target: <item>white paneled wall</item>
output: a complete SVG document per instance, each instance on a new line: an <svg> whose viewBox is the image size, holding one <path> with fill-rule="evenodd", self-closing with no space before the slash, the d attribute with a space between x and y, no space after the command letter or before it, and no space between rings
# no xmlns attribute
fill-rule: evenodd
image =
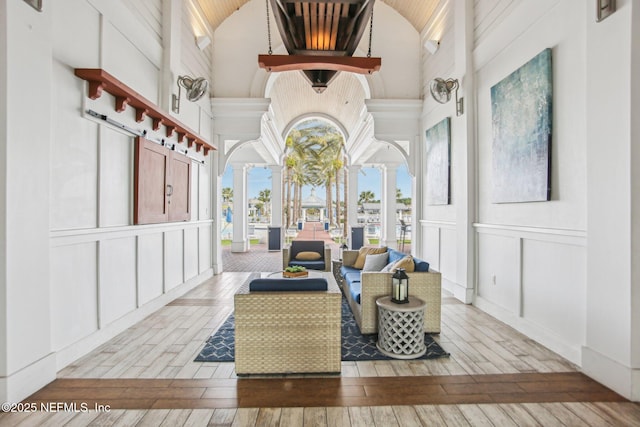
<svg viewBox="0 0 640 427"><path fill-rule="evenodd" d="M137 308L136 275L136 236L128 236L119 238L101 240L98 247L99 269L98 273L99 293L98 297L99 315L99 326L102 327L109 324Z"/></svg>
<svg viewBox="0 0 640 427"><path fill-rule="evenodd" d="M117 333L156 307L164 304L212 275L211 157L189 148L189 156L193 156L191 182L191 221L137 226L133 224L134 149L135 134L91 117L85 111L93 110L136 131L146 130L149 138L176 143L176 136L167 137L163 127L154 132L149 118L137 124L134 108L119 113L114 110L114 98L106 92L96 100L87 99L86 82L74 76L74 68L102 68L154 103L159 103L161 87L161 0L126 1L126 8L114 3L103 3L92 0L71 0L85 20L78 22L64 13L69 2L62 2L59 13L55 14L56 37L66 41L81 33L86 37L77 49L53 49L61 54L53 60L54 122L51 151L51 206L50 213L52 344L60 368ZM211 116L206 100L201 103L188 103L178 119L208 140L211 136ZM83 22L94 22L100 30L85 30ZM211 73L205 60L198 65L207 76ZM191 69L193 64L182 64L182 68ZM183 149L188 148L184 142L178 145Z"/></svg>
<svg viewBox="0 0 640 427"><path fill-rule="evenodd" d="M159 43L162 41L162 0L123 0L123 2L130 11L132 12L136 19L144 25Z"/></svg>
<svg viewBox="0 0 640 427"><path fill-rule="evenodd" d="M451 2L441 1L432 17L427 24L422 34L422 92L423 100L431 97L429 88L429 84L431 80L437 77L444 78L450 78L454 68L455 60L455 41L454 30L455 18ZM438 51L433 55L424 48L424 42L428 40L437 40L441 43Z"/></svg>
<svg viewBox="0 0 640 427"><path fill-rule="evenodd" d="M525 2L521 0L477 0L474 11L475 43L473 51L475 108L466 114L475 113L473 130L475 170L472 190L474 202L465 214L474 225L474 244L473 275L456 278L464 248L460 248L462 231L458 229L459 203L466 197L456 185L457 169L467 167L462 161L469 150L461 126L452 126L451 141L451 204L447 206L425 206L421 226L423 233L422 254L443 276L443 287L458 296L459 285L470 279L475 287L475 304L575 362L580 363L581 349L585 342L586 316L586 179L585 120L584 109L562 107L574 103L585 105L585 4L578 1L546 0L542 2ZM495 204L492 200L492 128L490 88L545 48L552 48L554 91L553 141L551 145L551 200L547 202ZM425 52L423 57L424 93L428 93L428 81L437 74L453 70L455 43L455 18L453 9L447 13L436 13L421 36L424 42L444 30L439 51L434 55ZM450 106L438 106L425 95L424 131L451 113ZM464 119L466 115L460 118L453 116L453 122Z"/></svg>
<svg viewBox="0 0 640 427"><path fill-rule="evenodd" d="M585 340L586 302L586 233L552 229L477 225L478 236L477 241L478 257L477 292L476 304L494 316L515 326L535 339L539 339L575 363L580 364L580 349Z"/></svg>
<svg viewBox="0 0 640 427"><path fill-rule="evenodd" d="M138 303L140 306L162 295L164 284L164 274L163 269L156 267L163 264L163 233L158 232L138 236L138 241L137 245L138 253Z"/></svg>
<svg viewBox="0 0 640 427"><path fill-rule="evenodd" d="M211 70L212 46L211 44L201 51L196 44L196 36L206 35L212 38L205 27L202 13L194 2L184 1L182 11L182 24L181 51L182 63L186 65L187 73L194 77L204 77L211 82L212 76Z"/></svg>
<svg viewBox="0 0 640 427"><path fill-rule="evenodd" d="M474 6L475 17L474 28L474 39L475 45L481 44L485 36L490 33L492 27L497 26L511 11L517 5L523 1L521 0L476 0Z"/></svg>
<svg viewBox="0 0 640 427"><path fill-rule="evenodd" d="M52 344L54 349L64 348L85 337L98 329L98 318L97 253L97 242L85 242L72 245L51 248L51 286L56 291L52 293L52 322L51 326L52 334Z"/></svg>

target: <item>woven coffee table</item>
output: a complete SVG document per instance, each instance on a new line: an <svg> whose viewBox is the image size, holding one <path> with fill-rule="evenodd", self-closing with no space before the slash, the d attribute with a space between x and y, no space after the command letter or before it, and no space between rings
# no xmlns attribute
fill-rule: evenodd
<svg viewBox="0 0 640 427"><path fill-rule="evenodd" d="M375 300L378 307L378 338L377 347L379 351L389 357L400 359L412 359L420 357L426 353L426 347L424 337L424 311L427 303L416 297L409 297L409 303L403 304L396 304L391 301L391 297L387 296Z"/></svg>

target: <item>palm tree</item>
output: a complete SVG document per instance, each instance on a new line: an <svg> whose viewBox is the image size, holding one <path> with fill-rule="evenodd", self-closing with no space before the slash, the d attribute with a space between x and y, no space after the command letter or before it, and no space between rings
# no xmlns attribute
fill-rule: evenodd
<svg viewBox="0 0 640 427"><path fill-rule="evenodd" d="M264 189L259 192L259 196L257 198L262 204L263 208L268 219L270 220L271 210L270 208L271 204L271 190L269 189Z"/></svg>
<svg viewBox="0 0 640 427"><path fill-rule="evenodd" d="M226 187L222 189L222 194L223 202L230 203L233 201L233 189L229 187Z"/></svg>
<svg viewBox="0 0 640 427"><path fill-rule="evenodd" d="M358 204L361 205L364 203L370 203L374 201L375 199L375 195L372 191L368 190L365 190L360 193L359 197Z"/></svg>
<svg viewBox="0 0 640 427"><path fill-rule="evenodd" d="M328 212L332 212L333 201L332 188L336 173L342 165L336 161L343 147L343 138L334 127L323 124L308 126L303 123L299 128L292 130L285 140L289 153L285 161L287 173L286 178L288 183L287 194L287 206L291 204L290 193L291 184L293 187L293 200L294 220L301 215L301 201L302 187L309 184L316 187L325 186Z"/></svg>

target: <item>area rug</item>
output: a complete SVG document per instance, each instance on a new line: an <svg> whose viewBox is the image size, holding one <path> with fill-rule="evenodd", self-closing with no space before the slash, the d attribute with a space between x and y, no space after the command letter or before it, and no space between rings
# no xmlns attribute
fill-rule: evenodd
<svg viewBox="0 0 640 427"><path fill-rule="evenodd" d="M360 333L354 317L344 296L342 302L342 353L341 360L347 361L393 360L376 349L377 334L364 335ZM198 362L234 362L234 317L233 312L223 324L206 342L204 347L194 361ZM450 356L429 334L425 334L425 343L428 351L420 359L430 359Z"/></svg>

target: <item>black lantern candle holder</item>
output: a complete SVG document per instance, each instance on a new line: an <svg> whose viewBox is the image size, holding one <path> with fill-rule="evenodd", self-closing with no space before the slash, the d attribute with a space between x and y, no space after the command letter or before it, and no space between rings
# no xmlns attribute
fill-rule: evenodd
<svg viewBox="0 0 640 427"><path fill-rule="evenodd" d="M409 302L408 290L409 288L409 278L406 273L405 269L399 268L395 271L392 277L392 289L391 302L398 304L404 304Z"/></svg>

